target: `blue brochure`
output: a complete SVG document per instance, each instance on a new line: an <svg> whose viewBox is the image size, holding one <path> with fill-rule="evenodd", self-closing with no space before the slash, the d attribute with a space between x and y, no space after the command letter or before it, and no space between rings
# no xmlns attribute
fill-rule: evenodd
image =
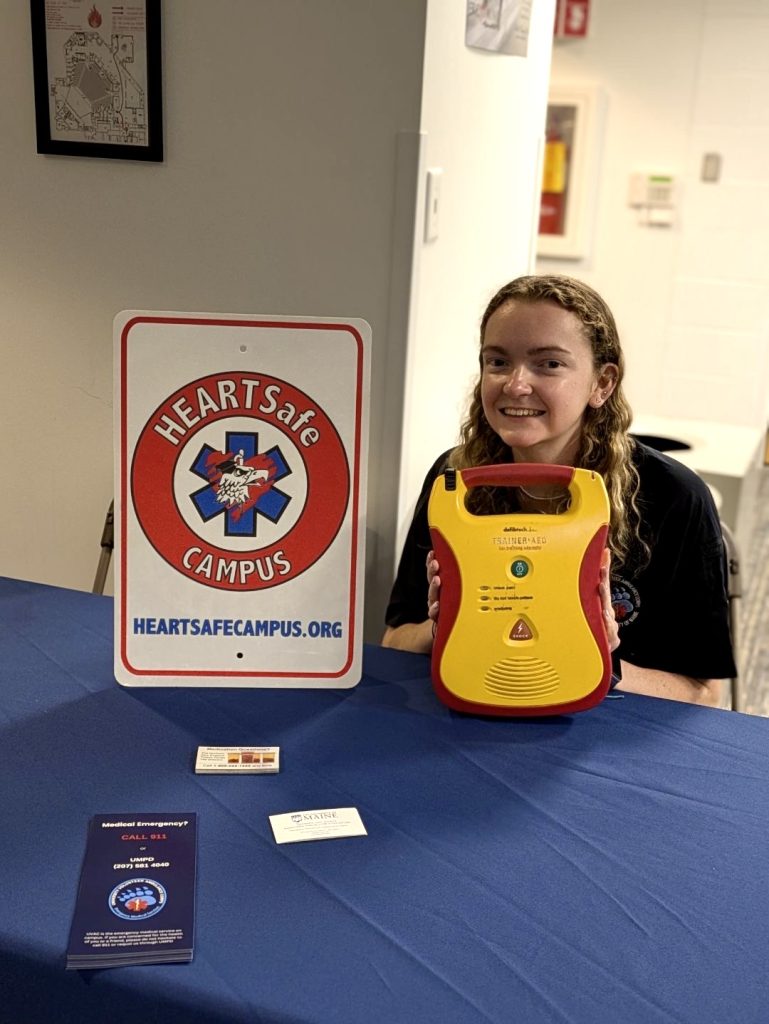
<svg viewBox="0 0 769 1024"><path fill-rule="evenodd" d="M67 954L66 969L89 969L119 966L190 961L193 956L197 817L194 812L96 815L91 819Z"/></svg>

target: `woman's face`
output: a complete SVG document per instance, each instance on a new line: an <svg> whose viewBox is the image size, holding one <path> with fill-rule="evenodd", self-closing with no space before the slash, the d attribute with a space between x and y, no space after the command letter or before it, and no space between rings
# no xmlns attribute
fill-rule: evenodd
<svg viewBox="0 0 769 1024"><path fill-rule="evenodd" d="M618 367L609 363L596 370L590 345L584 334L581 322L576 315L549 301L524 302L514 300L500 307L488 320L481 350L481 392L483 411L490 426L512 450L516 462L532 462L573 465L579 446L584 415L588 405L598 407L606 401L616 385Z"/></svg>

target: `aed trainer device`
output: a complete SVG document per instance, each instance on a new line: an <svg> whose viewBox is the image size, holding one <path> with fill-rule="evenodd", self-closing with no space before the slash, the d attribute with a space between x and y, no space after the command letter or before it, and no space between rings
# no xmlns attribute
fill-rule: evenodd
<svg viewBox="0 0 769 1024"><path fill-rule="evenodd" d="M601 702L610 687L612 666L599 589L601 559L607 538L610 510L604 482L597 472L565 466L537 464L503 464L459 470L448 469L434 481L428 505L428 521L440 578L440 611L435 631L431 667L433 685L439 698L452 709L483 715L510 716L546 716L586 710ZM476 515L466 508L467 491L475 487L522 487L557 484L569 489L569 507L555 514L522 512Z"/></svg>

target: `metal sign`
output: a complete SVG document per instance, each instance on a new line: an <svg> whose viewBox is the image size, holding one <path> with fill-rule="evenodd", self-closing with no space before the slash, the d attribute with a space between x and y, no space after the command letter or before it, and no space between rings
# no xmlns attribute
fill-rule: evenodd
<svg viewBox="0 0 769 1024"><path fill-rule="evenodd" d="M360 679L370 331L365 321L124 311L115 319L116 527L115 675L123 685L350 687Z"/></svg>

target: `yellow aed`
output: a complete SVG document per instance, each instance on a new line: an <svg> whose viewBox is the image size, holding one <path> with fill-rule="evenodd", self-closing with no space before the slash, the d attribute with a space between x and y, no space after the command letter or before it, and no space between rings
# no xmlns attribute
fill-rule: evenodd
<svg viewBox="0 0 769 1024"><path fill-rule="evenodd" d="M447 469L434 483L427 508L433 548L440 567L440 609L432 655L432 681L439 698L453 709L485 715L550 715L585 710L602 701L611 683L611 661L599 589L600 565L607 538L610 510L603 478L593 471L553 465L509 464L459 470ZM569 508L557 514L527 513L476 515L466 509L467 490L478 486L526 487L557 484L569 489Z"/></svg>

